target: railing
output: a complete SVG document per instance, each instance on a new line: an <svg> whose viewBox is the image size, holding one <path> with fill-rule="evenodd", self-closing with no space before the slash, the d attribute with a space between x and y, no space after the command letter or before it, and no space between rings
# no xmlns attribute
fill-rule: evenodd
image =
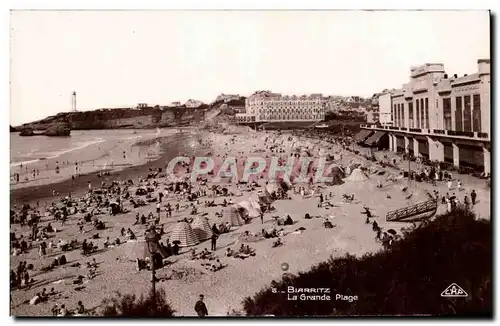
<svg viewBox="0 0 500 326"><path fill-rule="evenodd" d="M447 133L448 135L455 136L459 136L474 137L474 132L462 131L458 131L448 130Z"/></svg>
<svg viewBox="0 0 500 326"><path fill-rule="evenodd" d="M433 134L442 135L455 136L472 138L489 139L489 133L480 132L458 131L449 130L433 129L434 130L429 129L413 128L402 127L390 126L368 125L361 125L361 128L374 129L396 130L407 131L415 133Z"/></svg>
<svg viewBox="0 0 500 326"><path fill-rule="evenodd" d="M437 201L432 199L425 202L420 203L392 211L388 212L386 216L386 221L397 221L418 215L425 213L437 212Z"/></svg>

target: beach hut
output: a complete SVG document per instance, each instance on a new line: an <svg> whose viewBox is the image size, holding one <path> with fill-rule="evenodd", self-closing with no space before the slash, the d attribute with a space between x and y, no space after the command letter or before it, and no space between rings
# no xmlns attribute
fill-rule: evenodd
<svg viewBox="0 0 500 326"><path fill-rule="evenodd" d="M196 245L200 242L197 235L193 230L190 224L184 221L182 221L175 224L169 236L171 244L178 240L180 247L187 247L191 246Z"/></svg>
<svg viewBox="0 0 500 326"><path fill-rule="evenodd" d="M366 181L368 178L361 169L357 168L353 170L350 176L345 179L345 180L350 181Z"/></svg>
<svg viewBox="0 0 500 326"><path fill-rule="evenodd" d="M233 226L241 226L245 224L241 214L243 213L239 211L238 210L234 205L226 207L222 212L223 221L228 222Z"/></svg>
<svg viewBox="0 0 500 326"><path fill-rule="evenodd" d="M260 216L261 211L259 205L259 209L256 209L254 205L249 201L247 201L245 200L238 203L237 205L244 209L244 214L249 217L252 218L256 218Z"/></svg>
<svg viewBox="0 0 500 326"><path fill-rule="evenodd" d="M204 241L211 238L213 234L213 232L210 226L208 219L204 216L199 215L197 216L196 216L191 224L191 227L197 236L200 241Z"/></svg>

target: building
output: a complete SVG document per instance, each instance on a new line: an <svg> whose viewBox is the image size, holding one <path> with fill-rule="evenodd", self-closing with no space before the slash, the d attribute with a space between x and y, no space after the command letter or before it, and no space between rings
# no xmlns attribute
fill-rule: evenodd
<svg viewBox="0 0 500 326"><path fill-rule="evenodd" d="M203 102L191 99L189 99L184 105L188 108L197 108L204 104L203 103Z"/></svg>
<svg viewBox="0 0 500 326"><path fill-rule="evenodd" d="M366 115L366 119L367 123L374 124L378 124L379 122L379 113L378 109L373 108L372 110L368 111Z"/></svg>
<svg viewBox="0 0 500 326"><path fill-rule="evenodd" d="M275 122L298 121L309 121L314 122L324 120L326 103L321 94L315 94L299 96L285 96L267 91L263 91L255 93L247 98L245 102L246 113L242 113L235 115L238 122L248 120L253 120L256 122ZM251 118L252 115L256 118Z"/></svg>
<svg viewBox="0 0 500 326"><path fill-rule="evenodd" d="M237 113L245 113L246 111L246 107L243 105L229 105L228 107L232 110L236 112Z"/></svg>
<svg viewBox="0 0 500 326"><path fill-rule="evenodd" d="M387 93L383 93L378 97L379 117L379 123L383 125L392 125L392 106L391 93L389 92L385 92Z"/></svg>
<svg viewBox="0 0 500 326"><path fill-rule="evenodd" d="M215 103L221 101L225 103L229 102L233 100L238 100L240 99L240 95L236 94L223 94L223 93L216 97Z"/></svg>
<svg viewBox="0 0 500 326"><path fill-rule="evenodd" d="M389 149L393 151L404 152L417 156L422 156L434 161L447 162L457 167L468 167L483 171L488 174L491 170L490 91L490 59L482 59L477 61L478 71L472 75L456 76L450 76L445 73L443 64L427 64L417 67L411 68L409 82L404 84L402 88L391 92L391 111L393 126L369 125L362 126L365 130L389 135Z"/></svg>

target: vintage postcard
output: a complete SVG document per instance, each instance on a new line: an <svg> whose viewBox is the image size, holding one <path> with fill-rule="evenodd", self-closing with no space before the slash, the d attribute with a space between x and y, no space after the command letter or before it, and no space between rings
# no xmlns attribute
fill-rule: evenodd
<svg viewBox="0 0 500 326"><path fill-rule="evenodd" d="M239 10L45 11L11 10L10 19L10 310L11 316L218 317L459 316L492 317L493 234L491 222L491 114L490 11L362 11Z"/></svg>

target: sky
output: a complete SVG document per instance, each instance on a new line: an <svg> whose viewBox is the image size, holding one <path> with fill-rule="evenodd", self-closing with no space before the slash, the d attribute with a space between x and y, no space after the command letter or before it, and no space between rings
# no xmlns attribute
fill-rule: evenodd
<svg viewBox="0 0 500 326"><path fill-rule="evenodd" d="M386 88L398 88L409 80L410 67L426 63L443 63L448 74L470 74L477 71L477 59L490 57L490 24L488 11L12 11L11 16L10 81L10 124L17 125L71 110L71 93L77 92L77 110L134 106L140 103L167 105L174 101L186 102L189 98L211 103L220 93L248 95L258 90L269 90L285 94L322 93L326 95L360 96L367 97Z"/></svg>

